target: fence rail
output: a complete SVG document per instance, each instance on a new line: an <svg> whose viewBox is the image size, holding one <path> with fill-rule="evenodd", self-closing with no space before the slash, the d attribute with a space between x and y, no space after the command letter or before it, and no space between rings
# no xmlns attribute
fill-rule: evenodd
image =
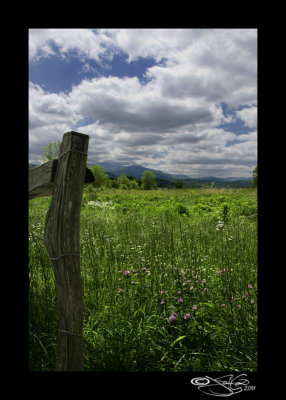
<svg viewBox="0 0 286 400"><path fill-rule="evenodd" d="M44 243L51 261L55 278L58 306L58 314L57 353L56 370L61 371L81 371L83 367L83 304L82 284L80 266L80 214L83 186L94 181L93 173L86 166L86 160L88 148L89 136L72 131L64 134L60 149L59 159L50 161L29 171L29 199L45 196L52 195L52 199L46 218L44 234Z"/></svg>

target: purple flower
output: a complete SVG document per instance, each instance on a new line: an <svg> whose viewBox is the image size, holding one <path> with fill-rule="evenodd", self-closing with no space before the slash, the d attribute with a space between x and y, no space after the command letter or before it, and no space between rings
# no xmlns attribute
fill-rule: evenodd
<svg viewBox="0 0 286 400"><path fill-rule="evenodd" d="M189 318L190 318L190 314L188 313L186 314L185 314L184 318L185 320Z"/></svg>
<svg viewBox="0 0 286 400"><path fill-rule="evenodd" d="M180 297L178 300L179 303L182 303L183 301L182 297L181 299Z"/></svg>
<svg viewBox="0 0 286 400"><path fill-rule="evenodd" d="M206 284L206 280L202 280L201 284L202 282L202 284Z"/></svg>
<svg viewBox="0 0 286 400"><path fill-rule="evenodd" d="M176 314L174 311L169 318L170 323L171 322L175 320L176 320Z"/></svg>
<svg viewBox="0 0 286 400"><path fill-rule="evenodd" d="M126 275L124 276L129 276L130 275L130 271L128 270L126 270L124 274Z"/></svg>
<svg viewBox="0 0 286 400"><path fill-rule="evenodd" d="M195 312L197 310L197 306L193 306L192 308Z"/></svg>

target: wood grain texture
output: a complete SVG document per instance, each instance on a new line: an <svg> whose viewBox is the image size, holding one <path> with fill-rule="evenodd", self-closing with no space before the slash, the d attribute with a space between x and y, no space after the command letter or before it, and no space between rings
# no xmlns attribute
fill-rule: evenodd
<svg viewBox="0 0 286 400"><path fill-rule="evenodd" d="M46 163L34 168L29 171L29 200L38 197L49 196L53 194L55 173L56 173L58 163L58 159L54 159L54 160L46 162ZM94 182L94 177L90 169L86 168L85 175L85 184Z"/></svg>
<svg viewBox="0 0 286 400"><path fill-rule="evenodd" d="M50 258L59 258L51 261L55 277L58 306L59 331L57 338L57 363L56 370L61 371L80 371L83 367L83 324L82 283L80 267L80 256L68 254L80 253L80 213L83 187L86 174L86 156L78 152L87 153L88 148L89 136L72 131L64 134L60 150L60 157L58 161L54 179L53 197L46 218L44 237L44 242ZM77 150L75 152L69 150ZM69 332L61 332L61 330ZM76 333L74 335L68 333Z"/></svg>

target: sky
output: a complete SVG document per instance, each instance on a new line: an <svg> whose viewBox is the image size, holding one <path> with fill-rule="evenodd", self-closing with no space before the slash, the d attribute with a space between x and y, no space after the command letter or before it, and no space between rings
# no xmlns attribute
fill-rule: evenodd
<svg viewBox="0 0 286 400"><path fill-rule="evenodd" d="M39 164L45 145L61 140L64 133L72 130L89 135L88 162L118 162L125 165L136 164L174 174L183 174L195 178L206 176L227 177L250 177L257 162L257 29L29 29L29 162Z"/></svg>

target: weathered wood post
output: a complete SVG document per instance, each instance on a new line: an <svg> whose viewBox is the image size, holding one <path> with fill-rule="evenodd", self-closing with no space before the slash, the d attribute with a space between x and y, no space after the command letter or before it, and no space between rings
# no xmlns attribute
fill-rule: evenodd
<svg viewBox="0 0 286 400"><path fill-rule="evenodd" d="M58 304L58 318L57 353L56 370L61 371L79 371L83 369L83 298L80 265L80 213L83 187L85 182L91 182L94 178L90 176L90 172L86 167L86 159L88 148L89 136L73 131L64 134L61 145L59 159L47 163L35 169L30 178L29 187L30 198L51 194L51 189L53 195L49 209L47 213L44 236L44 243L52 263L55 279Z"/></svg>

